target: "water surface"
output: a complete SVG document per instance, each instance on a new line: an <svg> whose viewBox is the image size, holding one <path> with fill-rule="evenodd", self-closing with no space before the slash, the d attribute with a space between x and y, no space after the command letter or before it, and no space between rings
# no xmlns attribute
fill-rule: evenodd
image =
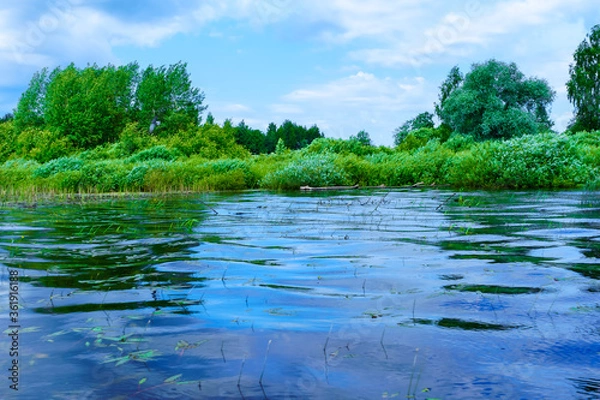
<svg viewBox="0 0 600 400"><path fill-rule="evenodd" d="M9 329L9 270L18 270L20 282L19 399L38 399L41 392L51 399L287 398L546 399L569 398L600 399L600 194L579 192L535 192L461 193L433 190L381 191L280 194L256 192L38 205L34 207L4 206L0 213L0 326ZM10 399L14 391L9 390L10 340L0 341L0 369L5 371L1 391Z"/></svg>

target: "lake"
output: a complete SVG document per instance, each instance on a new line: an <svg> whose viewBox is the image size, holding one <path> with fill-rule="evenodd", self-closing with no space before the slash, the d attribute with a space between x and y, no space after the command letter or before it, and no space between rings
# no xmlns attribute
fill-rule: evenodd
<svg viewBox="0 0 600 400"><path fill-rule="evenodd" d="M185 398L282 399L600 399L600 193L576 191L554 192L459 192L431 189L383 190L282 194L262 192L130 198L4 206L0 208L0 323L5 338L0 342L1 398L95 399L181 399Z"/></svg>

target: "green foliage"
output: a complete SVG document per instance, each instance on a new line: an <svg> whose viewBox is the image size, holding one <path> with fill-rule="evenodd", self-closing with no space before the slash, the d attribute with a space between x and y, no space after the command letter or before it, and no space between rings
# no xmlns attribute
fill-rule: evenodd
<svg viewBox="0 0 600 400"><path fill-rule="evenodd" d="M183 155L188 156L198 155L206 159L229 158L244 158L250 155L248 150L236 143L235 136L235 128L231 126L230 122L226 121L223 127L215 124L205 124L200 127L190 128L186 130L180 131L172 137L166 140L168 146L179 150Z"/></svg>
<svg viewBox="0 0 600 400"><path fill-rule="evenodd" d="M147 161L154 160L159 160L172 161L179 157L180 153L176 150L170 149L162 145L160 145L147 149L143 150L135 154L128 159L128 162L134 163Z"/></svg>
<svg viewBox="0 0 600 400"><path fill-rule="evenodd" d="M472 145L476 143L473 137L469 135L464 135L455 133L451 135L447 141L444 144L445 147L455 152L457 152L470 149Z"/></svg>
<svg viewBox="0 0 600 400"><path fill-rule="evenodd" d="M600 25L596 25L578 47L574 54L574 63L569 67L570 78L567 84L567 93L568 97L575 109L575 118L570 127L571 131L595 130L600 129Z"/></svg>
<svg viewBox="0 0 600 400"><path fill-rule="evenodd" d="M356 136L352 135L349 139L351 141L356 141L360 144L364 146L372 146L372 142L370 136L366 131L362 130L358 132Z"/></svg>
<svg viewBox="0 0 600 400"><path fill-rule="evenodd" d="M15 114L15 127L18 133L35 128L55 131L68 140L71 146L80 149L91 149L97 146L117 141L125 130L140 130L142 126L145 134L155 117L160 123L159 136L170 136L179 131L197 127L200 121L200 115L206 107L202 105L205 96L199 89L193 88L184 62L166 67L148 67L141 74L137 64L133 63L125 66L115 67L110 65L102 68L94 65L81 69L72 64L63 69L57 68L50 73L45 69L33 76L28 88L20 98ZM130 153L138 149L139 145L131 142L125 145L138 148L125 148ZM139 125L132 128L131 123Z"/></svg>
<svg viewBox="0 0 600 400"><path fill-rule="evenodd" d="M120 135L118 143L121 156L129 156L143 149L151 142L150 139L140 127L139 123L135 122L131 122L126 125Z"/></svg>
<svg viewBox="0 0 600 400"><path fill-rule="evenodd" d="M77 157L61 157L48 162L42 165L35 170L33 174L34 177L39 177L46 178L50 176L54 175L58 173L72 171L79 171L83 166L83 160Z"/></svg>
<svg viewBox="0 0 600 400"><path fill-rule="evenodd" d="M306 147L316 139L324 137L323 136L318 127L315 125L308 129L306 127L298 125L288 120L286 120L279 128L273 123L270 124L267 130L263 153L271 153L275 151L275 147L280 138L282 139L287 149L296 150Z"/></svg>
<svg viewBox="0 0 600 400"><path fill-rule="evenodd" d="M346 155L349 154L354 154L359 156L363 156L380 152L391 152L390 148L382 147L377 148L372 146L365 146L357 140L349 140L326 138L319 138L314 141L306 148L302 150L308 154L321 154L330 153Z"/></svg>
<svg viewBox="0 0 600 400"><path fill-rule="evenodd" d="M294 160L282 168L266 175L260 183L261 187L271 189L289 190L298 188L305 185L317 187L321 186L344 185L349 184L348 177L345 173L336 163L336 155L328 154L304 157Z"/></svg>
<svg viewBox="0 0 600 400"><path fill-rule="evenodd" d="M555 95L545 80L534 78L525 78L514 63L507 64L493 59L481 64L474 64L471 71L462 80L458 69L453 69L445 82L441 85L440 103L435 107L443 122L456 132L471 135L477 140L507 138L547 131L551 128L552 124L549 118L549 108Z"/></svg>
<svg viewBox="0 0 600 400"><path fill-rule="evenodd" d="M256 129L252 129L247 126L243 120L242 120L235 129L235 137L236 143L242 146L248 150L253 154L259 154L265 152L265 143L266 137L261 131Z"/></svg>
<svg viewBox="0 0 600 400"><path fill-rule="evenodd" d="M21 96L16 109L14 118L16 131L21 131L29 127L40 127L44 125L44 104L49 78L48 68L45 68L40 71L35 73L32 78L27 89Z"/></svg>
<svg viewBox="0 0 600 400"><path fill-rule="evenodd" d="M131 93L135 70L130 66L117 68L110 66L100 68L94 65L79 70L72 64L63 70L57 68L50 75L43 102L43 114L45 125L57 130L77 148L89 149L104 143L115 141L125 126L132 98Z"/></svg>
<svg viewBox="0 0 600 400"><path fill-rule="evenodd" d="M275 150L275 154L280 155L286 154L285 153L288 147L286 147L283 139L281 138L279 138L276 145Z"/></svg>
<svg viewBox="0 0 600 400"><path fill-rule="evenodd" d="M147 128L155 117L161 122L160 128L156 132L166 132L171 134L180 130L185 130L199 125L201 113L207 108L203 105L204 93L192 86L186 63L179 62L168 67L164 66L158 67L148 66L138 78L139 83L135 92L135 120Z"/></svg>
<svg viewBox="0 0 600 400"><path fill-rule="evenodd" d="M16 140L16 135L13 122L8 122L0 123L0 162L6 161L15 151L14 145Z"/></svg>
<svg viewBox="0 0 600 400"><path fill-rule="evenodd" d="M480 143L473 147L470 152L464 152L453 161L453 170L448 182L453 185L473 187L488 187L517 189L522 188L551 188L572 187L584 184L593 176L593 171L599 167L585 164L580 150L576 142L563 135L559 136L551 133L532 136L525 136L502 142L492 142Z"/></svg>
<svg viewBox="0 0 600 400"><path fill-rule="evenodd" d="M30 158L42 163L60 157L65 156L73 151L68 140L55 130L49 130L36 127L31 128L27 128L20 132L14 139L13 148L14 154L18 157Z"/></svg>
<svg viewBox="0 0 600 400"><path fill-rule="evenodd" d="M423 112L425 113L421 113L414 118L405 122L404 124L394 130L394 143L397 147L403 142L412 131L414 131L425 128L434 128L433 116L434 115L428 112Z"/></svg>

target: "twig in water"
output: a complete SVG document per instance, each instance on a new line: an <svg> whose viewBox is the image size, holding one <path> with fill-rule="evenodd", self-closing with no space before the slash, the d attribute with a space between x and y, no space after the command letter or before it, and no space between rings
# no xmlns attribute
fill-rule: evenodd
<svg viewBox="0 0 600 400"><path fill-rule="evenodd" d="M213 208L206 203L200 200L199 201L199 202L211 210L216 214L214 215L219 215L219 213Z"/></svg>
<svg viewBox="0 0 600 400"><path fill-rule="evenodd" d="M371 216L376 212L379 207L384 201L387 196L388 196L391 191L391 189L390 188L380 200L376 206L370 213L369 215Z"/></svg>
<svg viewBox="0 0 600 400"><path fill-rule="evenodd" d="M226 272L227 274L228 267L226 267L222 275L221 281L222 281L224 287L226 287L225 278Z"/></svg>
<svg viewBox="0 0 600 400"><path fill-rule="evenodd" d="M323 350L325 362L325 372L326 380L329 384L328 377L328 364L327 347L331 333L333 326L331 324L329 332L324 345Z"/></svg>
<svg viewBox="0 0 600 400"><path fill-rule="evenodd" d="M262 382L264 373L266 366L268 356L272 340L269 340L267 346L265 357L262 370L260 376L259 380L259 384L262 388L263 385Z"/></svg>
<svg viewBox="0 0 600 400"><path fill-rule="evenodd" d="M388 360L388 355L385 347L383 341L386 328L385 325L380 339L380 344L384 352L386 360L387 358Z"/></svg>
<svg viewBox="0 0 600 400"><path fill-rule="evenodd" d="M221 350L220 348L222 356L224 363L226 363L226 360L224 352L224 341L222 341Z"/></svg>
<svg viewBox="0 0 600 400"><path fill-rule="evenodd" d="M419 348L416 348L415 353L415 357L414 355L412 370L410 378L409 385L407 393L407 398L411 399L415 398L416 387L416 383L414 390L413 388L413 393L411 396L411 391L413 379L417 361Z"/></svg>
<svg viewBox="0 0 600 400"><path fill-rule="evenodd" d="M450 196L436 208L436 211L438 211L445 205L455 196L458 194L456 193L454 193Z"/></svg>
<svg viewBox="0 0 600 400"><path fill-rule="evenodd" d="M239 375L238 377L237 386L241 396L244 400L243 392L242 394L241 387L241 380L243 369L245 362L245 356L242 361L242 362Z"/></svg>

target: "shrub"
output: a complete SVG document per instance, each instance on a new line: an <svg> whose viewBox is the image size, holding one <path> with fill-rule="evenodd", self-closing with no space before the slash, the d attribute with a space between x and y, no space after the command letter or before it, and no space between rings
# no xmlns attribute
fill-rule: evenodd
<svg viewBox="0 0 600 400"><path fill-rule="evenodd" d="M62 172L73 171L77 171L81 169L83 165L83 161L79 158L75 157L62 157L57 159L50 161L44 164L38 168L34 171L33 176L36 177L46 178L55 174Z"/></svg>
<svg viewBox="0 0 600 400"><path fill-rule="evenodd" d="M281 169L277 170L266 175L259 184L263 187L273 189L297 189L302 186L306 185L315 187L324 186L346 185L350 183L347 176L335 163L336 156L332 155L313 155L315 156L302 157L292 161Z"/></svg>
<svg viewBox="0 0 600 400"><path fill-rule="evenodd" d="M469 135L464 135L456 133L450 136L448 140L444 143L444 147L445 147L455 152L466 150L470 149L475 142L473 136Z"/></svg>
<svg viewBox="0 0 600 400"><path fill-rule="evenodd" d="M67 155L73 151L67 139L61 136L58 132L39 128L29 128L24 130L16 137L16 141L14 145L15 154L20 157L30 158L42 163Z"/></svg>
<svg viewBox="0 0 600 400"><path fill-rule="evenodd" d="M159 160L172 161L176 159L180 154L178 150L169 149L163 145L159 145L150 148L139 152L130 157L129 157L128 161L133 163L154 160Z"/></svg>

